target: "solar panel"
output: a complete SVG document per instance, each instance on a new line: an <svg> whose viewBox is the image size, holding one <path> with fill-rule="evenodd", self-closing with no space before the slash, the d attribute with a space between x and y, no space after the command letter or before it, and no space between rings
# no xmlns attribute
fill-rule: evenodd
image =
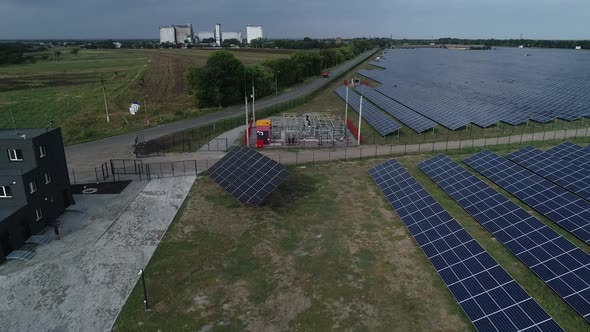
<svg viewBox="0 0 590 332"><path fill-rule="evenodd" d="M590 145L586 145L581 151L572 161L571 159L571 163L579 166L585 169L590 169Z"/></svg>
<svg viewBox="0 0 590 332"><path fill-rule="evenodd" d="M369 173L390 204L400 217L406 227L437 271L455 298L472 322L478 331L521 331L527 329L541 331L562 330L559 326L462 227L396 160L391 160L370 169Z"/></svg>
<svg viewBox="0 0 590 332"><path fill-rule="evenodd" d="M546 151L545 152L549 155L555 158L566 160L570 161L576 158L582 151L584 147L577 145L570 142L565 142L558 145Z"/></svg>
<svg viewBox="0 0 590 332"><path fill-rule="evenodd" d="M401 129L401 125L395 122L390 116L385 114L369 102L365 101L363 103L362 118L382 136L385 136ZM348 104L350 105L352 109L358 113L360 112L360 95L353 90L349 90ZM335 91L343 100L346 100L346 87L341 87Z"/></svg>
<svg viewBox="0 0 590 332"><path fill-rule="evenodd" d="M512 201L495 190L454 161L445 155L440 154L419 164L419 168L423 171L479 223L538 276L587 321L590 322L590 256L537 219Z"/></svg>
<svg viewBox="0 0 590 332"><path fill-rule="evenodd" d="M437 125L435 122L423 116L400 104L380 93L370 88L364 88L364 96L376 105L415 131L419 133L432 129Z"/></svg>
<svg viewBox="0 0 590 332"><path fill-rule="evenodd" d="M572 192L587 200L590 200L590 171L586 170L567 161L554 158L540 150L530 146L527 146L508 155L507 158L513 161L535 173Z"/></svg>
<svg viewBox="0 0 590 332"><path fill-rule="evenodd" d="M483 175L569 232L588 244L590 243L590 202L583 199L518 165L490 151L485 150L464 160L464 162Z"/></svg>
<svg viewBox="0 0 590 332"><path fill-rule="evenodd" d="M221 159L208 169L210 178L239 201L244 204L255 206L259 205L287 178L288 173L283 165L263 155L248 147L236 147L231 150Z"/></svg>

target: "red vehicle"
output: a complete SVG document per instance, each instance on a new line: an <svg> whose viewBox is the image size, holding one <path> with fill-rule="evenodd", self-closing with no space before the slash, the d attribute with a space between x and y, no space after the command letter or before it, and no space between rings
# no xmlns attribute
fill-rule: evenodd
<svg viewBox="0 0 590 332"><path fill-rule="evenodd" d="M327 71L325 71L321 73L322 77L327 78L329 77L329 72Z"/></svg>

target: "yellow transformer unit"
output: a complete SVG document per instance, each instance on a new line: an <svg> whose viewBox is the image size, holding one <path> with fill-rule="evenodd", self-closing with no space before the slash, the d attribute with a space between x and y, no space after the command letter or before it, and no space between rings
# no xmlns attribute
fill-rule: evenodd
<svg viewBox="0 0 590 332"><path fill-rule="evenodd" d="M260 120L257 120L256 122L256 126L258 127L271 126L271 120L269 119L264 119Z"/></svg>

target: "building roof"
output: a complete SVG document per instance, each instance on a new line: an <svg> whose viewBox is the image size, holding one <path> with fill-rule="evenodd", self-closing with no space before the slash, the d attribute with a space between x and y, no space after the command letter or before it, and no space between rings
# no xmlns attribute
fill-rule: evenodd
<svg viewBox="0 0 590 332"><path fill-rule="evenodd" d="M0 128L0 140L25 139L31 139L56 129L58 128L16 128L16 130L11 128Z"/></svg>

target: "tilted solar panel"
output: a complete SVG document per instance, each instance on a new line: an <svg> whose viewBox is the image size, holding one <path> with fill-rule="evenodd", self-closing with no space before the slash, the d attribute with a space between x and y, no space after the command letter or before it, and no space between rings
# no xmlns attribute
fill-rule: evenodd
<svg viewBox="0 0 590 332"><path fill-rule="evenodd" d="M255 206L259 205L287 178L288 173L283 165L263 155L248 147L236 147L231 150L221 159L209 168L208 172L211 179L242 203Z"/></svg>
<svg viewBox="0 0 590 332"><path fill-rule="evenodd" d="M435 122L387 97L371 88L364 88L364 96L376 105L415 131L419 133L432 129L437 125Z"/></svg>
<svg viewBox="0 0 590 332"><path fill-rule="evenodd" d="M590 322L590 256L537 219L512 201L495 190L454 161L445 155L440 154L419 164L419 168L423 171L478 222L529 268L587 321Z"/></svg>
<svg viewBox="0 0 590 332"><path fill-rule="evenodd" d="M441 277L477 330L482 331L561 331L560 327L496 262L430 194L395 160L391 160L370 169L369 173L377 185Z"/></svg>
<svg viewBox="0 0 590 332"><path fill-rule="evenodd" d="M367 100L363 101L362 118L382 136L388 135L401 129L402 127L389 116L378 109ZM348 103L355 112L360 113L360 97L362 96L350 88L348 99ZM341 87L335 91L343 100L346 100L346 87Z"/></svg>
<svg viewBox="0 0 590 332"><path fill-rule="evenodd" d="M565 142L558 145L544 152L553 157L561 159L570 161L576 158L583 149L583 147L570 142Z"/></svg>
<svg viewBox="0 0 590 332"><path fill-rule="evenodd" d="M540 150L530 146L527 146L508 155L507 158L515 162L533 172L568 190L587 200L590 200L590 171L576 165L567 161L552 157Z"/></svg>
<svg viewBox="0 0 590 332"><path fill-rule="evenodd" d="M490 151L485 150L464 160L464 162L481 174L486 177L572 234L588 244L590 243L590 202L583 199L518 165L513 162Z"/></svg>

